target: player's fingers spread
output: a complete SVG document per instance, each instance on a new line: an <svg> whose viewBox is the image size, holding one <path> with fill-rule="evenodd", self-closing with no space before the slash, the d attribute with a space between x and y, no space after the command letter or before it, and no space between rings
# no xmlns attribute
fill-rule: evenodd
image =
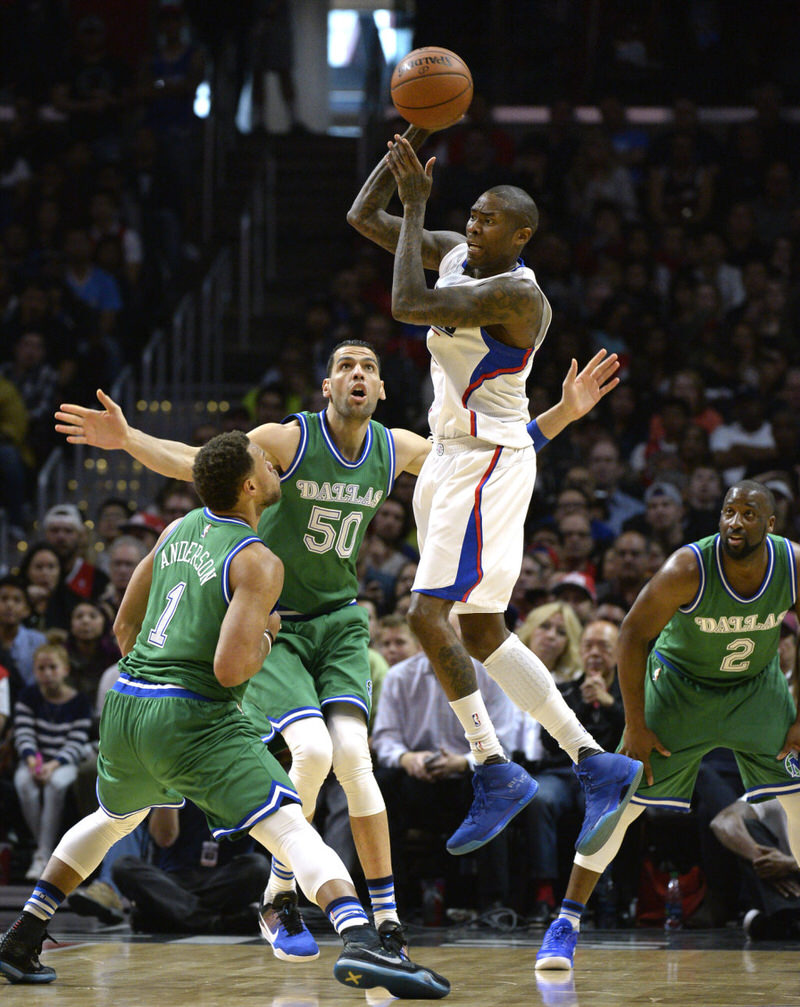
<svg viewBox="0 0 800 1007"><path fill-rule="evenodd" d="M86 436L71 435L66 438L68 443L73 444L87 444Z"/></svg>
<svg viewBox="0 0 800 1007"><path fill-rule="evenodd" d="M84 417L92 411L84 407L72 404L61 404L59 410L55 414L56 418L65 419L69 421L73 421L75 417Z"/></svg>
<svg viewBox="0 0 800 1007"><path fill-rule="evenodd" d="M604 396L614 389L620 382L620 378L614 378L607 383L602 385L601 392L601 396Z"/></svg>

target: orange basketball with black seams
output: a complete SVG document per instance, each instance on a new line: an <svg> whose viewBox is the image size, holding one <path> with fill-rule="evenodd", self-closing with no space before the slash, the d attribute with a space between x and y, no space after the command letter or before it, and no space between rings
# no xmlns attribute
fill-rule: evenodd
<svg viewBox="0 0 800 1007"><path fill-rule="evenodd" d="M431 130L444 128L457 122L469 108L473 94L473 83L469 68L456 53L441 47L431 46L416 49L403 58L396 66L391 79L391 95L394 106L400 115L413 125Z"/></svg>

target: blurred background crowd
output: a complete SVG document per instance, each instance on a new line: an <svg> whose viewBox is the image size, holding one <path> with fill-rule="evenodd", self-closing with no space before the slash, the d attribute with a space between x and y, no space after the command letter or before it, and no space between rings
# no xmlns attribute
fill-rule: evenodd
<svg viewBox="0 0 800 1007"><path fill-rule="evenodd" d="M545 663L581 718L609 749L620 739L624 718L615 674L617 629L640 589L676 547L715 532L723 490L742 476L765 481L778 501L776 533L798 539L800 516L800 220L797 68L787 55L800 36L794 5L773 4L785 30L744 42L728 4L693 2L680 39L658 34L657 4L608 4L617 16L584 51L580 81L570 58L571 20L596 4L522 4L537 30L504 37L507 48L533 38L534 52L498 71L422 6L413 43L441 42L460 52L472 66L478 91L467 119L427 142L437 160L426 226L463 231L471 201L492 184L520 184L537 200L541 225L525 256L554 309L549 336L534 362L529 391L532 417L554 403L572 357L582 364L600 347L619 354L621 384L593 413L540 453L523 563L506 622ZM196 113L197 92L226 37L235 50L233 85L242 85L242 25L275 26L287 5L251 3L232 24L211 24L191 3L143 4L144 18L127 33L88 5L40 2L0 4L0 502L6 563L0 586L0 842L6 842L4 880L37 874L65 825L91 809L97 720L119 656L110 627L131 572L166 524L198 504L190 485L164 483L154 495L103 490L89 509L80 486L58 498L37 499L40 472L57 444L52 415L63 400L91 404L96 387L110 388L127 365L135 371L154 329L168 320L181 294L199 284L218 233L204 234L197 216L203 122ZM527 814L481 855L446 864L441 839L469 806L468 764L458 738L405 738L382 686L421 662L418 646L405 621L417 555L412 509L413 479L403 476L374 519L359 557L361 600L372 616L375 681L374 753L395 819L398 891L407 909L435 922L509 904L524 918L545 923L563 890L580 816L575 789L555 745L530 721L509 711L504 743L537 774L542 790ZM344 230L345 204L336 207L339 255L317 262L280 325L258 334L246 383L177 432L197 445L223 429L244 429L325 404L319 389L330 348L348 337L368 340L380 353L387 396L375 419L425 433L431 395L424 329L396 323L390 313L391 259ZM690 817L648 815L595 897L606 924L643 919L654 875L668 866L699 879L707 921L722 924L741 913L734 859L710 824L742 791L728 752L708 758ZM422 777L398 749L452 754L445 780L441 822L416 814L402 777ZM276 137L259 120L240 142L280 160L286 149L312 154L319 139L297 116L292 92L279 75L292 131ZM798 622L789 614L782 629L781 665L797 696ZM334 786L324 793L318 822L347 848ZM539 116L500 117L511 102L541 105ZM676 86L672 55L683 46L692 62ZM282 249L302 241L291 224L280 238ZM382 119L377 128L383 140L402 124ZM659 114L634 114L644 104Z"/></svg>

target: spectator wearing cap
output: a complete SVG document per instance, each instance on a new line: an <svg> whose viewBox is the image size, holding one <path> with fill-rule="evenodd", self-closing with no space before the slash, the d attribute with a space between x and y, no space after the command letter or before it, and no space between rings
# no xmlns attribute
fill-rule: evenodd
<svg viewBox="0 0 800 1007"><path fill-rule="evenodd" d="M550 591L554 597L569 604L575 612L582 625L587 625L594 617L597 598L594 579L587 575L573 570L573 572L557 573L550 579Z"/></svg>
<svg viewBox="0 0 800 1007"><path fill-rule="evenodd" d="M148 552L153 548L166 524L162 518L146 511L139 511L120 526L120 530L127 536L131 536L142 542Z"/></svg>
<svg viewBox="0 0 800 1007"><path fill-rule="evenodd" d="M674 483L662 481L651 484L645 493L645 514L626 523L626 530L640 530L649 538L657 540L667 556L686 541L683 523L684 513L684 504L681 492Z"/></svg>
<svg viewBox="0 0 800 1007"><path fill-rule="evenodd" d="M712 433L710 443L715 466L722 470L726 484L731 485L745 477L748 464L767 466L774 461L775 445L770 422L765 418L763 401L755 390L747 389L734 399L730 415L737 417L734 422L723 424Z"/></svg>
<svg viewBox="0 0 800 1007"><path fill-rule="evenodd" d="M52 614L55 621L50 625L66 629L69 625L69 612L79 600L97 599L108 585L108 577L82 556L86 538L86 529L78 508L72 504L60 504L48 509L43 523L45 540L60 559L62 566L62 576L58 591L61 596L61 603Z"/></svg>
<svg viewBox="0 0 800 1007"><path fill-rule="evenodd" d="M542 754L539 764L533 767L539 787L536 800L524 814L523 822L530 859L529 876L533 888L534 916L539 922L545 923L555 905L555 888L559 879L559 827L570 812L575 815L574 829L576 833L583 814L583 794L570 760L547 731L541 729ZM614 752L624 729L624 711L616 675L618 627L610 622L593 620L582 630L578 645L579 666L577 679L556 684L565 700L581 722L604 749Z"/></svg>
<svg viewBox="0 0 800 1007"><path fill-rule="evenodd" d="M615 535L619 534L625 521L644 512L644 506L641 501L621 490L619 484L623 471L619 449L611 437L601 437L594 444L589 452L588 467L595 483L596 491L605 495L606 516L605 521L613 530Z"/></svg>

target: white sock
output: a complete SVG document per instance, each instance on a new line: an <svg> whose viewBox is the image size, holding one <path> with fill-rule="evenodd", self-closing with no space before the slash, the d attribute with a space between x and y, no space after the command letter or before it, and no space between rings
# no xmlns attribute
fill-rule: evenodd
<svg viewBox="0 0 800 1007"><path fill-rule="evenodd" d="M289 867L273 856L272 859L272 866L267 887L264 894L264 904L272 903L276 895L281 892L288 892L296 890L296 883L295 876Z"/></svg>
<svg viewBox="0 0 800 1007"><path fill-rule="evenodd" d="M487 711L480 691L476 691L470 695L448 703L462 725L476 763L482 764L491 756L504 754Z"/></svg>
<svg viewBox="0 0 800 1007"><path fill-rule="evenodd" d="M601 747L581 724L556 687L551 674L539 658L522 643L516 635L511 634L483 663L488 673L516 705L530 714L541 724L576 764L580 749L589 748L602 751Z"/></svg>

